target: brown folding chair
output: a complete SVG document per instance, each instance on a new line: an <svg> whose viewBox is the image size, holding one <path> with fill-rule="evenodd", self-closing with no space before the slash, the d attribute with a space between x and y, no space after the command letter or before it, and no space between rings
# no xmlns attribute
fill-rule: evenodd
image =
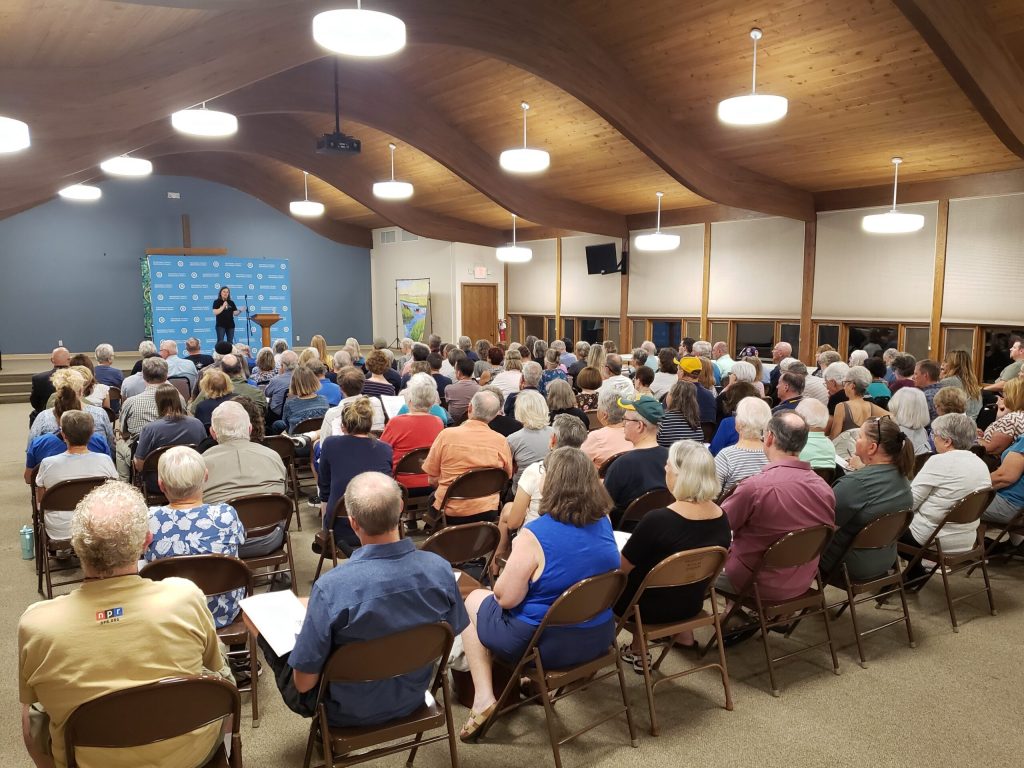
<svg viewBox="0 0 1024 768"><path fill-rule="evenodd" d="M560 746L625 712L632 747L638 747L635 727L629 706L621 660L613 638L608 650L597 658L566 669L545 669L539 649L539 641L547 627L579 624L589 620L612 607L625 586L626 576L621 570L614 570L581 581L570 587L551 605L531 639L523 655L516 663L491 715L476 734L477 739L482 738L497 718L539 697L544 707L550 742L556 768L562 768ZM618 676L622 705L569 736L558 740L553 706L556 702L614 674ZM502 704L519 691L521 676L529 677L538 692L521 701L516 701L503 709ZM503 664L499 657L494 657L495 664ZM612 670L597 674L614 665Z"/></svg>
<svg viewBox="0 0 1024 768"><path fill-rule="evenodd" d="M246 539L248 540L271 534L281 526L285 532L281 548L268 554L242 559L256 577L256 571L266 568L272 569L263 575L270 579L277 574L289 574L292 591L297 593L295 572L290 533L290 522L294 511L292 501L288 496L281 494L253 494L234 499L230 503L235 510L246 531Z"/></svg>
<svg viewBox="0 0 1024 768"><path fill-rule="evenodd" d="M719 506L735 492L739 484L737 483L723 489L715 500L715 504Z"/></svg>
<svg viewBox="0 0 1024 768"><path fill-rule="evenodd" d="M986 544L986 558L990 563L995 559L1009 560L1015 557L1022 558L1024 555L1019 548L1003 552L996 551L1005 539L1013 535L1024 535L1024 508L1022 508L1015 517L1006 522L982 520L985 531L981 532L982 537L990 528L999 531L998 536ZM968 577L981 563L976 563L967 570Z"/></svg>
<svg viewBox="0 0 1024 768"><path fill-rule="evenodd" d="M490 571L490 566L500 539L500 530L496 524L488 522L477 522L466 524L446 527L428 537L421 547L422 551L433 552L455 566L483 559L483 574L486 579Z"/></svg>
<svg viewBox="0 0 1024 768"><path fill-rule="evenodd" d="M746 586L737 593L718 588L718 593L733 604L721 623L723 627L727 627L729 619L745 607L756 611L756 621L725 632L726 637L756 626L760 633L767 664L772 695L778 697L780 693L775 677L775 663L827 644L831 655L834 674L840 674L822 582L817 573L808 589L796 597L783 600L764 600L756 580L764 570L794 568L818 559L832 538L833 530L829 525L818 525L786 533L769 546L756 566ZM786 637L790 635L802 618L820 614L825 625L826 641L802 648L773 658L769 641L769 632L772 627L787 627ZM705 654L716 638L711 638L703 650ZM791 615L800 612L795 618Z"/></svg>
<svg viewBox="0 0 1024 768"><path fill-rule="evenodd" d="M338 565L338 555L339 549L347 557L351 555L352 549L344 542L336 543L333 529L336 518L341 517L347 517L343 497L338 500L334 508L328 512L323 524L314 536L313 548L319 550L319 559L313 580L314 584L320 576L325 559L330 556L334 568Z"/></svg>
<svg viewBox="0 0 1024 768"><path fill-rule="evenodd" d="M296 426L293 434L297 435L312 432L318 432L322 427L323 417L305 419Z"/></svg>
<svg viewBox="0 0 1024 768"><path fill-rule="evenodd" d="M239 725L241 707L239 692L232 683L219 677L207 675L164 678L158 681L108 693L78 706L67 719L64 731L67 768L77 768L76 747L123 749L138 747L186 735L199 728L231 718L231 756L227 757L220 732L216 738L220 743L214 755L201 768L242 768L242 753Z"/></svg>
<svg viewBox="0 0 1024 768"><path fill-rule="evenodd" d="M999 468L1001 462L1000 457L989 453L984 446L976 444L969 449L972 453L982 459L990 473Z"/></svg>
<svg viewBox="0 0 1024 768"><path fill-rule="evenodd" d="M178 445L165 445L150 451L143 461L143 468L133 474L134 484L144 494L147 505L151 506L164 505L169 503L167 498L163 492L150 490L147 480L156 477L158 473L158 464L161 456L172 448ZM196 448L195 444L188 444L183 447Z"/></svg>
<svg viewBox="0 0 1024 768"><path fill-rule="evenodd" d="M607 458L598 469L598 477L603 480L612 464L620 457L626 453L625 451L613 455Z"/></svg>
<svg viewBox="0 0 1024 768"><path fill-rule="evenodd" d="M425 476L422 466L429 452L429 446L412 450L403 456L396 465L394 471L394 477L400 484L403 477L414 476ZM419 496L410 496L406 493L406 503L407 521L416 522L424 513L429 511L433 498L433 493Z"/></svg>
<svg viewBox="0 0 1024 768"><path fill-rule="evenodd" d="M979 526L974 546L966 552L950 554L944 552L938 535L946 524L969 524L978 522L994 496L994 491L989 487L971 493L956 502L925 542L919 547L904 543L898 543L898 552L910 556L910 561L904 569L904 575L925 559L935 563L930 571L918 577L904 580L905 588L912 592L919 592L937 570L941 573L947 605L954 633L959 631L958 621L955 609L955 603L982 593L987 594L991 616L998 615L988 572L983 528ZM974 565L981 566L985 588L952 599L949 576Z"/></svg>
<svg viewBox="0 0 1024 768"><path fill-rule="evenodd" d="M623 531L632 530L644 515L652 510L668 506L676 501L671 492L663 488L646 492L630 503L620 519L616 528Z"/></svg>
<svg viewBox="0 0 1024 768"><path fill-rule="evenodd" d="M595 410L585 411L588 422L588 431L594 431L603 427L598 417L598 412Z"/></svg>
<svg viewBox="0 0 1024 768"><path fill-rule="evenodd" d="M167 557L147 563L139 573L141 577L159 581L172 577L189 579L208 597L214 596L244 588L246 597L253 595L253 576L247 565L238 558L221 554L202 554ZM244 645L244 650L226 652L228 657L242 657L248 655L251 681L247 687L239 687L238 692L251 692L252 727L259 727L257 652L255 639L248 630L239 611L238 616L230 625L217 629L218 638L227 646Z"/></svg>
<svg viewBox="0 0 1024 768"><path fill-rule="evenodd" d="M39 501L33 525L35 529L37 546L37 590L48 599L53 598L53 588L84 582L84 575L60 581L53 581L53 573L78 570L80 565L72 561L54 564L57 552L72 549L70 540L58 540L50 539L46 531L45 518L47 511L63 511L74 510L82 499L91 491L107 482L107 477L91 477L62 481L46 489Z"/></svg>
<svg viewBox="0 0 1024 768"><path fill-rule="evenodd" d="M189 380L187 377L180 377L176 376L167 378L167 382L176 388L186 403L190 401L192 392Z"/></svg>
<svg viewBox="0 0 1024 768"><path fill-rule="evenodd" d="M657 685L697 672L715 668L720 673L725 694L725 708L732 712L733 704L714 584L726 562L727 550L721 547L706 547L674 554L664 559L648 573L620 618L616 634L625 629L641 642L640 654L651 722L651 736L658 736L658 724L655 707L654 694ZM662 624L644 624L639 603L647 590L678 587L707 581L705 596L710 597L711 613L705 610L686 620ZM713 627L718 646L719 662L690 667L682 671L654 680L654 675L673 646L673 639L676 634L707 626ZM661 653L652 665L648 659L651 643L662 646Z"/></svg>
<svg viewBox="0 0 1024 768"><path fill-rule="evenodd" d="M812 468L812 471L824 480L831 486L836 478L836 470L833 466L828 468Z"/></svg>
<svg viewBox="0 0 1024 768"><path fill-rule="evenodd" d="M452 768L459 768L456 734L451 708L452 695L446 669L454 637L451 627L446 622L419 626L372 640L344 645L332 652L321 674L316 710L311 722L303 767L309 768L315 743L319 738L326 764L333 767L350 766L410 749L406 765L411 766L421 745L448 740ZM428 666L438 665L429 689L435 698L441 691L443 707L435 699L404 717L378 725L340 728L329 726L325 700L331 683L361 683L388 680ZM423 739L424 732L444 727L446 732ZM350 753L365 749L355 756Z"/></svg>
<svg viewBox="0 0 1024 768"><path fill-rule="evenodd" d="M924 465L934 454L930 453L925 453L923 454L919 454L915 456L914 475L920 472L920 471Z"/></svg>
<svg viewBox="0 0 1024 768"><path fill-rule="evenodd" d="M463 500L484 498L498 495L498 501L493 511L496 515L500 511L501 501L500 495L508 484L510 476L503 469L495 468L481 468L467 471L454 480L449 486L443 498L439 509L442 525L447 524L445 511L449 503L454 500Z"/></svg>
<svg viewBox="0 0 1024 768"><path fill-rule="evenodd" d="M286 493L292 498L294 505L297 530L302 531L300 512L300 488L295 461L296 457L295 446L291 439L282 435L264 437L262 444L278 453L284 463L286 471Z"/></svg>
<svg viewBox="0 0 1024 768"><path fill-rule="evenodd" d="M914 514L912 510L898 510L880 516L869 522L852 540L838 561L840 566L822 575L826 584L846 590L847 598L830 606L838 609L833 618L837 618L849 607L861 667L866 669L866 660L861 639L868 635L894 625L905 623L909 646L916 647L909 614L902 574L897 560L886 574L867 579L853 579L850 575L845 559L848 553L854 550L875 550L895 547L903 533L908 529ZM899 617L865 631L860 630L856 605L897 594L901 599L902 613ZM859 595L869 595L858 599Z"/></svg>

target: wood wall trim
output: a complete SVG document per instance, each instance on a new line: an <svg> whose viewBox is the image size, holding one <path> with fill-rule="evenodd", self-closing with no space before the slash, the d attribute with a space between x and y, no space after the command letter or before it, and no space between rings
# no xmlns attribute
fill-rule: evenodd
<svg viewBox="0 0 1024 768"><path fill-rule="evenodd" d="M816 222L805 222L803 261L803 271L800 325L800 348L798 352L799 357L806 365L811 366L814 361L814 351L816 347L812 324L814 283L816 260Z"/></svg>
<svg viewBox="0 0 1024 768"><path fill-rule="evenodd" d="M701 338L710 339L710 330L708 314L709 306L710 273L711 261L711 241L712 229L711 222L705 222L703 234L703 257L701 309L700 320Z"/></svg>
<svg viewBox="0 0 1024 768"><path fill-rule="evenodd" d="M1008 149L1020 157L1024 157L1024 99L1021 88L1024 77L1024 71L1005 44L1000 31L985 10L984 3L979 0L893 0L895 5L915 28L992 130Z"/></svg>
<svg viewBox="0 0 1024 768"><path fill-rule="evenodd" d="M182 234L182 243L185 248L191 248L191 244L190 219L188 214L181 214Z"/></svg>
<svg viewBox="0 0 1024 768"><path fill-rule="evenodd" d="M954 178L914 182L905 181L903 172L898 191L898 204L936 201L943 199L950 199L1004 195L1024 192L1024 169L999 172L967 175ZM834 190L815 194L816 209L820 211L846 210L869 207L890 207L892 198L892 185L888 184L875 186Z"/></svg>
<svg viewBox="0 0 1024 768"><path fill-rule="evenodd" d="M629 354L632 348L631 327L629 316L628 296L629 292L629 271L627 265L627 270L625 274L620 274L620 295L619 318L619 338L617 342L620 353L625 354ZM626 247L628 250L628 232L625 241Z"/></svg>
<svg viewBox="0 0 1024 768"><path fill-rule="evenodd" d="M933 294L929 338L929 354L932 360L939 360L941 351L941 321L944 297L944 290L948 228L949 199L939 200L936 228L935 261L934 266Z"/></svg>
<svg viewBox="0 0 1024 768"><path fill-rule="evenodd" d="M555 300L555 321L556 337L561 338L562 331L561 316L562 271L562 240L560 237L555 239L555 261L556 265Z"/></svg>
<svg viewBox="0 0 1024 768"><path fill-rule="evenodd" d="M509 311L508 297L509 295L509 267L507 262L503 264L503 299L502 314L505 319L508 326L508 331L509 339L511 339L513 332L511 326L512 322ZM521 329L517 329L516 332L517 335L521 334Z"/></svg>

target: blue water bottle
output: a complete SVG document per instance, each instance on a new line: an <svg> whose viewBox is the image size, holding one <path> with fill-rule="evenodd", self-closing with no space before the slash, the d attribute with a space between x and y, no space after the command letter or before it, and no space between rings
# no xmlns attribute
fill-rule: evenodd
<svg viewBox="0 0 1024 768"><path fill-rule="evenodd" d="M28 525L24 525L20 530L21 547L22 555L22 559L26 560L30 560L34 559L34 533L32 527Z"/></svg>

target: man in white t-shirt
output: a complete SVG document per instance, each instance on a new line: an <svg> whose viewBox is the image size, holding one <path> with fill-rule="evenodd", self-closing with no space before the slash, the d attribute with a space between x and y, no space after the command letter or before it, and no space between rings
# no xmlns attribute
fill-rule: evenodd
<svg viewBox="0 0 1024 768"><path fill-rule="evenodd" d="M67 446L67 452L42 459L36 478L37 500L42 500L46 490L60 482L68 480L97 477L117 479L117 470L108 454L89 452L88 442L93 433L94 421L92 415L84 411L72 410L62 414L60 424L60 435ZM44 523L48 537L54 540L66 540L71 538L71 521L73 510L45 510Z"/></svg>
<svg viewBox="0 0 1024 768"><path fill-rule="evenodd" d="M498 575L498 558L506 557L510 549L510 531L518 530L521 526L539 517L544 477L544 460L529 464L520 477L516 494L513 501L505 504L498 523L501 537L492 565L492 574ZM587 437L587 429L577 417L567 414L558 414L552 421L551 450L562 447L579 448Z"/></svg>
<svg viewBox="0 0 1024 768"><path fill-rule="evenodd" d="M631 380L622 373L623 366L621 357L616 354L608 354L606 358L603 372L604 380L598 390L599 394L609 391L618 391L625 397L631 398L635 396L635 389Z"/></svg>

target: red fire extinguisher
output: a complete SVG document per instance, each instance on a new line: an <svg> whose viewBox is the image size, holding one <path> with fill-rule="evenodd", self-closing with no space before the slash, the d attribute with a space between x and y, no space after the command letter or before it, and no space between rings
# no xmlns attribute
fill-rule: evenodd
<svg viewBox="0 0 1024 768"><path fill-rule="evenodd" d="M506 342L507 330L507 323L505 319L501 318L498 322L499 340L502 342Z"/></svg>

